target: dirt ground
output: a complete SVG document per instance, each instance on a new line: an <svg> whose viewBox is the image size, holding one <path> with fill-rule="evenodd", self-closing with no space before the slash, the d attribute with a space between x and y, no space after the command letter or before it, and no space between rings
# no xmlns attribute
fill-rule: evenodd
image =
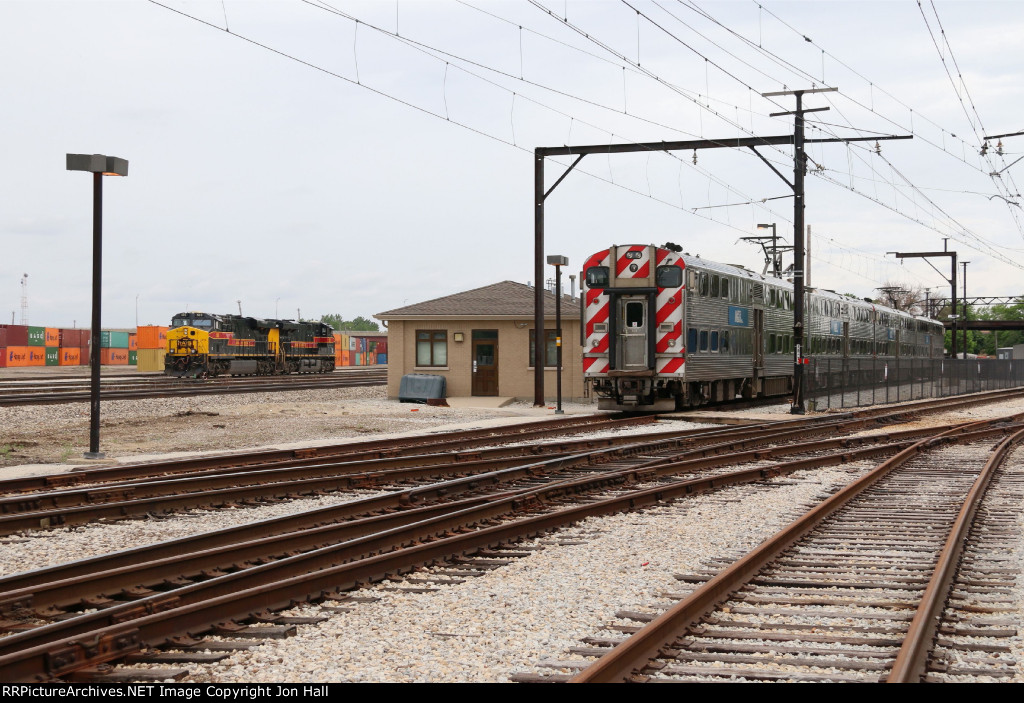
<svg viewBox="0 0 1024 703"><path fill-rule="evenodd" d="M452 408L407 404L387 399L385 387L372 387L164 399L108 401L101 406L100 449L108 459L200 452L204 453L296 443L323 444L348 441L370 435L429 430L449 425L489 421L498 423L540 419L536 410L523 403L500 409ZM84 464L83 456L89 445L89 407L87 403L0 408L0 467L30 464ZM590 406L575 411L592 411Z"/></svg>

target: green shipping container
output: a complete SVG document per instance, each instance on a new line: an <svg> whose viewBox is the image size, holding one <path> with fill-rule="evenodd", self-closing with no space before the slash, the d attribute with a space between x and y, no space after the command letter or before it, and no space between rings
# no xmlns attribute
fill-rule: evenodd
<svg viewBox="0 0 1024 703"><path fill-rule="evenodd" d="M128 365L137 365L137 357L138 353L137 350L130 350L129 353Z"/></svg>
<svg viewBox="0 0 1024 703"><path fill-rule="evenodd" d="M45 339L46 335L45 331L46 327L40 327L28 326L28 346L45 346Z"/></svg>
<svg viewBox="0 0 1024 703"><path fill-rule="evenodd" d="M47 347L45 351L45 366L58 366L60 359L60 351L58 347Z"/></svg>
<svg viewBox="0 0 1024 703"><path fill-rule="evenodd" d="M101 348L129 349L129 332L101 330L100 338Z"/></svg>

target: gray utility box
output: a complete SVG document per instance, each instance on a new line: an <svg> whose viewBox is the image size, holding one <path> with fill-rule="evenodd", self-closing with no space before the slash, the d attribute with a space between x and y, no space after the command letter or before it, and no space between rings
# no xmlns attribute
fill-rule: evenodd
<svg viewBox="0 0 1024 703"><path fill-rule="evenodd" d="M399 390L399 402L408 402L425 403L430 400L442 399L446 398L446 377L432 374L407 374L402 377Z"/></svg>

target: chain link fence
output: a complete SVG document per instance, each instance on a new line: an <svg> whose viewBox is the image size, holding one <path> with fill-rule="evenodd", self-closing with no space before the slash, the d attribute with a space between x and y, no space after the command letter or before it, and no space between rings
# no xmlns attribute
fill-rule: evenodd
<svg viewBox="0 0 1024 703"><path fill-rule="evenodd" d="M857 359L813 357L804 369L805 397L809 409L818 411L950 396L997 389L1024 386L1024 361L985 359L921 359L917 358L869 359Z"/></svg>

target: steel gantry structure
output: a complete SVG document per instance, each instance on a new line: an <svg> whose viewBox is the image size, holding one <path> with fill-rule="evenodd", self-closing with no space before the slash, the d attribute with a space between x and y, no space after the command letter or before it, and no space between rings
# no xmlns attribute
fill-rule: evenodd
<svg viewBox="0 0 1024 703"><path fill-rule="evenodd" d="M604 144L575 146L537 147L534 156L534 220L535 226L534 247L535 315L534 321L537 339L542 339L544 327L543 296L544 258L544 204L546 199L586 155L710 149L717 148L749 148L793 190L794 198L794 357L794 386L791 413L803 415L803 369L804 227L806 155L804 149L807 143L838 143L900 139L911 139L912 135L805 139L805 113L824 111L830 108L804 108L802 102L803 94L837 91L836 87L763 93L762 97L793 95L796 100L796 110L769 114L773 116L794 115L794 134L773 136L623 144ZM792 182L758 151L756 147L792 145L794 149L794 169ZM544 164L546 157L575 155L575 159L551 187L545 190ZM538 343L534 351L535 406L545 405L542 345Z"/></svg>

